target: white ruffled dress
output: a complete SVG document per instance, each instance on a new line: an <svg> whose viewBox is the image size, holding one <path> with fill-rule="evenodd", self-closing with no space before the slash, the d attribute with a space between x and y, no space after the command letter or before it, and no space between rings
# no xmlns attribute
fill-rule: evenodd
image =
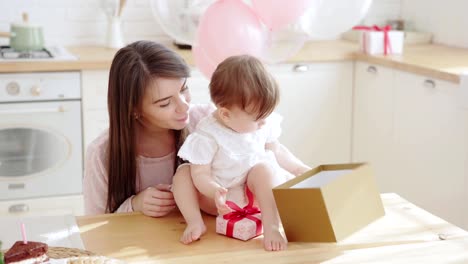
<svg viewBox="0 0 468 264"><path fill-rule="evenodd" d="M241 206L246 203L244 193L244 188L249 170L255 165L260 162L268 162L283 177L288 177L289 173L281 168L278 164L274 155L271 151L265 149L265 144L277 140L281 133L281 129L280 125L282 118L279 114L273 113L266 120L266 122L262 128L250 133L238 133L222 125L212 114L200 120L194 132L189 135L178 152L178 156L192 164L204 165L205 164L211 164L212 174L217 183L229 190L227 198Z"/></svg>

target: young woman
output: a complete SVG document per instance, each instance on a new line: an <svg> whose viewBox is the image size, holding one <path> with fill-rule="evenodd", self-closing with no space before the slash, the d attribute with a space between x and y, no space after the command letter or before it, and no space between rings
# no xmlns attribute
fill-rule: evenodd
<svg viewBox="0 0 468 264"><path fill-rule="evenodd" d="M180 56L163 45L148 41L138 41L119 50L112 61L109 78L108 94L109 130L104 132L88 146L85 164L85 173L83 187L86 214L96 214L139 211L146 215L157 217L164 216L175 208L175 202L170 188L173 176L179 163L176 154L187 131L194 127L199 120L215 109L208 106L190 106L190 95L186 82L190 72L189 68ZM188 165L179 169L177 173L189 175Z"/></svg>

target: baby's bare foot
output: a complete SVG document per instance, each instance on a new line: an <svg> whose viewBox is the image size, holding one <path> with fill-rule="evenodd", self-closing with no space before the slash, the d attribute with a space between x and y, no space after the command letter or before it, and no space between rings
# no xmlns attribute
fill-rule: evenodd
<svg viewBox="0 0 468 264"><path fill-rule="evenodd" d="M181 242L186 245L191 243L199 239L206 231L206 227L204 223L200 222L201 223L192 224L188 224L183 234L180 239Z"/></svg>
<svg viewBox="0 0 468 264"><path fill-rule="evenodd" d="M277 228L266 228L264 231L264 246L265 250L270 251L276 251L285 250L287 246L287 240Z"/></svg>

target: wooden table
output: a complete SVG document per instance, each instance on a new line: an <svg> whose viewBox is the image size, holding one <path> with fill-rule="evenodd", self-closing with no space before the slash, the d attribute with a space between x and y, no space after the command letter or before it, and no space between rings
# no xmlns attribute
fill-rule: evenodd
<svg viewBox="0 0 468 264"><path fill-rule="evenodd" d="M386 215L342 241L338 243L289 243L287 251L275 252L267 252L263 250L261 237L245 242L219 235L215 233L214 217L204 216L208 230L201 240L188 246L181 244L178 240L186 225L178 212L163 218L151 218L137 213L76 217L86 249L103 255L132 262L169 263L323 263L468 263L468 233L461 229L423 210L394 194L382 194Z"/></svg>

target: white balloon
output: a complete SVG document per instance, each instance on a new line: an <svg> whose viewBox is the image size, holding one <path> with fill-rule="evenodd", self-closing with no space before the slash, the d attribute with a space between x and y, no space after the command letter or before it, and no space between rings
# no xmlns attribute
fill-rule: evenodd
<svg viewBox="0 0 468 264"><path fill-rule="evenodd" d="M154 16L166 34L180 43L192 45L194 43L196 32L199 22L200 17L205 11L215 0L150 0L152 12Z"/></svg>
<svg viewBox="0 0 468 264"><path fill-rule="evenodd" d="M264 50L261 57L263 61L271 64L281 62L286 60L297 53L303 46L304 44L309 38L308 34L302 28L298 23L294 23L281 29L268 32ZM266 28L265 31L269 31Z"/></svg>
<svg viewBox="0 0 468 264"><path fill-rule="evenodd" d="M300 19L301 26L307 31L311 39L330 39L335 38L340 34L350 29L359 23L364 17L368 11L373 0L322 0L307 11Z"/></svg>

